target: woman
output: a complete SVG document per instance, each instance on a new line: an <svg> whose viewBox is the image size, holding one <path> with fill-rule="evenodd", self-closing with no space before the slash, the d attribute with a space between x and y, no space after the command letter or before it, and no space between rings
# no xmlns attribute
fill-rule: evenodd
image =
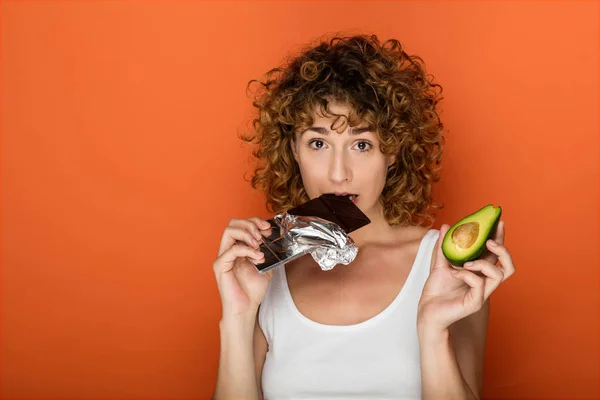
<svg viewBox="0 0 600 400"><path fill-rule="evenodd" d="M270 211L281 212L326 193L353 194L356 205L368 216L372 223L350 234L360 251L352 263L323 272L309 255L260 276L254 266L263 260L257 244L270 225L260 218L233 219L224 230L214 270L222 302L221 353L214 399L357 399L474 399L482 397L482 372L490 294L516 270L504 242L504 221L500 221L493 240L489 240L483 257L458 269L450 265L441 252L441 240L450 226L432 229L432 209L438 207L431 198L431 184L436 181L443 145L442 126L436 111L440 86L432 83L420 58L406 54L397 40L380 43L376 36L357 36L333 39L303 51L286 66L269 72L254 100L258 111L253 134L244 139L258 145L254 154L260 162L252 180L253 186L264 191Z"/></svg>

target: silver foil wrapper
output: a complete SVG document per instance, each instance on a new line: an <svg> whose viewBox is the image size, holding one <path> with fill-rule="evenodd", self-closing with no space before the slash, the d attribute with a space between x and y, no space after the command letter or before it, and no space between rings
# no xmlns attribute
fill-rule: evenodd
<svg viewBox="0 0 600 400"><path fill-rule="evenodd" d="M330 270L338 264L348 265L357 257L358 249L351 238L337 224L318 217L308 216L296 216L285 213L276 215L274 219L280 228L280 232L287 257L291 258L301 254L310 253L322 270Z"/></svg>

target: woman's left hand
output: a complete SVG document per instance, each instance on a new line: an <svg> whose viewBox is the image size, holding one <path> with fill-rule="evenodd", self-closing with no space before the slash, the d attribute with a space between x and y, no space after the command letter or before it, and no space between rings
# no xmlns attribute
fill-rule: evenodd
<svg viewBox="0 0 600 400"><path fill-rule="evenodd" d="M480 258L471 263L467 263L461 268L452 266L445 257L442 251L442 241L450 226L442 225L439 238L434 251L434 258L429 277L424 286L418 308L418 321L420 325L427 325L428 329L433 328L441 330L447 329L451 324L480 310L493 291L504 281L514 274L515 268L511 255L504 245L505 232L504 227L504 221L500 221L494 237L486 242L486 250ZM500 266L495 265L500 260Z"/></svg>

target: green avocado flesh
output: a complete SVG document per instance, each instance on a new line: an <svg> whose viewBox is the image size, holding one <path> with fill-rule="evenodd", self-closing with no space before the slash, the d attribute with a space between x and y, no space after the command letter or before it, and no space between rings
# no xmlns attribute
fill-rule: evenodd
<svg viewBox="0 0 600 400"><path fill-rule="evenodd" d="M502 213L501 206L495 207L490 204L471 214L465 217L452 226L446 234L443 240L442 247L443 254L450 263L456 266L462 266L466 262L478 259L486 249L486 241L494 235Z"/></svg>

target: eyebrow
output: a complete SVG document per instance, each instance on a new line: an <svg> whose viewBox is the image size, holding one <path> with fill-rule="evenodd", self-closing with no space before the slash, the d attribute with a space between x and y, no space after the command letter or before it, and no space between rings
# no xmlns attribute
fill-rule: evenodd
<svg viewBox="0 0 600 400"><path fill-rule="evenodd" d="M305 131L313 131L320 134L327 135L331 132L331 131L326 128L322 127L313 126L309 128ZM370 131L370 127L363 127L359 128L350 128L348 132L351 135L358 135L358 134Z"/></svg>

